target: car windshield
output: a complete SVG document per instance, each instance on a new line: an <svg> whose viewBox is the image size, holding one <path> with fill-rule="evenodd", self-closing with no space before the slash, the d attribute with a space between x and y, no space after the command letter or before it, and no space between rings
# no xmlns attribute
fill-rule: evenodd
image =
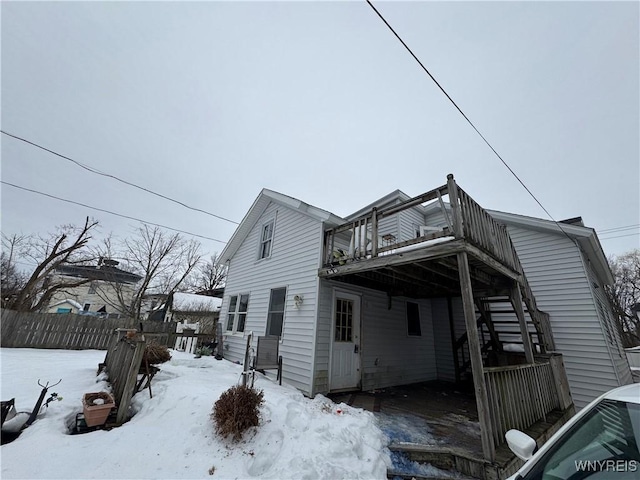
<svg viewBox="0 0 640 480"><path fill-rule="evenodd" d="M640 477L640 405L612 400L604 400L599 403L568 431L560 439L540 460L525 478L531 480L609 480L636 479Z"/></svg>

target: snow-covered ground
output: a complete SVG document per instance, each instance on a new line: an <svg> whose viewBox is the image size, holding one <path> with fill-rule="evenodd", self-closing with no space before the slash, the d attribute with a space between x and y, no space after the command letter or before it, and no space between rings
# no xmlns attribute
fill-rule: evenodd
<svg viewBox="0 0 640 480"><path fill-rule="evenodd" d="M392 460L386 447L388 439L380 429L372 413L343 404L337 405L321 395L309 400L292 387L278 385L258 374L255 387L264 391L261 425L237 444L216 435L210 415L214 403L223 391L239 382L242 367L224 360L218 362L212 357L195 358L190 354L172 351L173 360L162 365L152 384L153 399L147 389L134 397L135 416L120 428L77 435L68 435L69 427L82 409L81 399L84 393L110 390L104 378L96 376L97 365L104 359L105 351L78 351L23 349L0 349L0 394L3 401L15 397L17 410L31 411L40 393L37 381L63 382L54 389L64 400L51 403L45 416L26 429L15 442L0 447L1 477L5 479L114 479L259 478L384 479Z"/></svg>

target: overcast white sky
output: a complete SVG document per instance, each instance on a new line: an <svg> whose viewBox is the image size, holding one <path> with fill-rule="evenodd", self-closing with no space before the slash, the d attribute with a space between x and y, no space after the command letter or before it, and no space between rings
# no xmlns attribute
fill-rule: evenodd
<svg viewBox="0 0 640 480"><path fill-rule="evenodd" d="M545 214L458 113L364 1L351 2L45 3L2 2L2 128L97 169L238 222L264 186L343 216L398 188L413 196L444 184L449 172L483 207L545 218ZM375 2L376 6L557 221L578 215L598 231L606 254L619 254L637 247L640 239L639 92L639 2ZM224 241L229 239L236 225L176 205L83 169L56 156L2 135L2 180L67 199ZM2 184L1 224L4 234L46 232L63 223L81 223L87 214L100 220L103 232L126 237L137 222L50 199ZM200 238L206 252L220 251L225 244Z"/></svg>

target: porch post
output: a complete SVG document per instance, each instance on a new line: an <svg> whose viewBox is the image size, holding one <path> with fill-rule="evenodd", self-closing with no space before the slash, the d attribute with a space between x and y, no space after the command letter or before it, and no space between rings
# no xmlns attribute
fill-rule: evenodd
<svg viewBox="0 0 640 480"><path fill-rule="evenodd" d="M463 229L463 225L460 207L458 197L457 185L452 174L447 175L447 188L449 196L450 204L452 210L453 224L453 232L456 239L463 238L464 234Z"/></svg>
<svg viewBox="0 0 640 480"><path fill-rule="evenodd" d="M523 303L518 283L514 281L510 291L510 300L519 322L525 356L527 363L532 365L534 362L534 358L529 333L527 328L525 315L523 307Z"/></svg>
<svg viewBox="0 0 640 480"><path fill-rule="evenodd" d="M495 461L495 446L493 442L493 436L486 384L485 383L483 365L478 333L470 273L467 255L465 251L457 253L457 259L465 319L468 342L468 346L471 362L475 394L480 425L483 453L486 460Z"/></svg>

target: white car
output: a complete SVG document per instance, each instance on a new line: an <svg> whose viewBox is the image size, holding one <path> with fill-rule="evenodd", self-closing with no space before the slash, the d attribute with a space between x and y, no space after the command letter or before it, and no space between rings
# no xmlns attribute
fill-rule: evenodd
<svg viewBox="0 0 640 480"><path fill-rule="evenodd" d="M611 390L592 402L572 418L536 452L536 443L532 438L517 430L509 430L505 436L510 449L520 458L527 461L509 480L640 480L640 384L631 384Z"/></svg>

